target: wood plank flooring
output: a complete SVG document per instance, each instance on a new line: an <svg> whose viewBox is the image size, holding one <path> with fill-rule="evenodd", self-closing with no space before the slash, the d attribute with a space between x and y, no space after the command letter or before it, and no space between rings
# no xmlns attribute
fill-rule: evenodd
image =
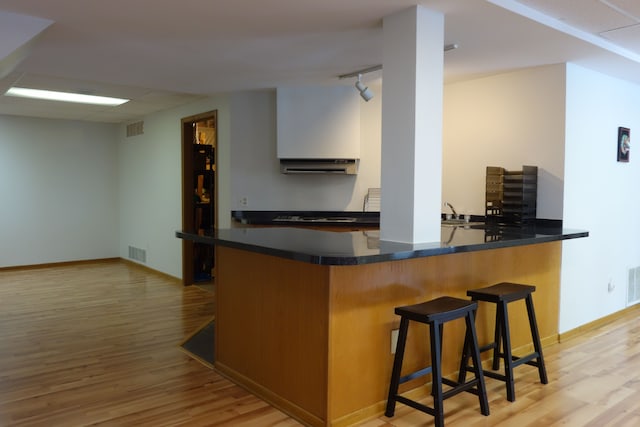
<svg viewBox="0 0 640 427"><path fill-rule="evenodd" d="M0 271L0 426L74 426L97 425L126 426L176 426L235 425L294 426L298 423L220 376L182 351L179 346L183 339L199 328L214 314L213 294L194 286L184 288L177 281L119 261L33 269Z"/></svg>
<svg viewBox="0 0 640 427"><path fill-rule="evenodd" d="M122 261L108 261L23 269L0 270L0 426L260 426L300 426L296 421L235 385L183 352L178 345L214 315L213 294L195 286L183 288L177 281ZM550 384L540 385L535 367L523 366L516 370L516 403L506 401L503 383L487 378L491 416L480 415L476 396L468 394L458 395L444 402L447 427L502 426L640 426L640 310L633 310L623 318L566 342L544 348ZM362 423L361 427L398 427L433 426L433 418L398 403L395 418L381 417Z"/></svg>

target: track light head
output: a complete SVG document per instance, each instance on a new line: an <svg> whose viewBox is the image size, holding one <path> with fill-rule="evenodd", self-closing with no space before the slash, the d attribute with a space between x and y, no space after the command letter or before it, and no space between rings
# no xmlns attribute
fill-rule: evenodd
<svg viewBox="0 0 640 427"><path fill-rule="evenodd" d="M368 102L369 100L373 98L374 95L372 91L361 82L361 76L359 73L357 79L355 86L360 93L360 95L364 100Z"/></svg>
<svg viewBox="0 0 640 427"><path fill-rule="evenodd" d="M368 102L371 98L372 99L374 95L373 92L366 87L363 91L360 92L360 96L366 101Z"/></svg>

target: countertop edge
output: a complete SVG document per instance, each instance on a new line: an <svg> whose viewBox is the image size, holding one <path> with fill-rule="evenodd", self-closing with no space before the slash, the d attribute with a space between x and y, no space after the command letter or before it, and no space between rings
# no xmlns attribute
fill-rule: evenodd
<svg viewBox="0 0 640 427"><path fill-rule="evenodd" d="M434 242L432 247L412 249L387 250L377 254L354 255L342 254L333 255L308 253L297 250L291 250L231 240L210 235L201 235L176 230L176 237L186 240L206 244L211 244L269 255L313 264L343 266L368 264L382 262L441 255L470 252L537 244L588 237L588 231L578 230L562 230L555 232L542 233L520 238L483 242L454 246Z"/></svg>

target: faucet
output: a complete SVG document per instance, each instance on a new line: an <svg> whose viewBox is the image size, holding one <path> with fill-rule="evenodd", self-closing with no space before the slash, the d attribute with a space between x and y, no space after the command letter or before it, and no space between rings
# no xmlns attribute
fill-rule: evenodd
<svg viewBox="0 0 640 427"><path fill-rule="evenodd" d="M452 205L448 202L445 202L445 206L448 206L451 210L453 214L454 218L458 219L458 215L456 211Z"/></svg>

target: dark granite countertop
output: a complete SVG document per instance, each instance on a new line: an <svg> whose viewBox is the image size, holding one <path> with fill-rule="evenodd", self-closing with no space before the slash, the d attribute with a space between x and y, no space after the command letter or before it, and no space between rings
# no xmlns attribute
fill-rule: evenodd
<svg viewBox="0 0 640 427"><path fill-rule="evenodd" d="M379 230L347 232L335 232L301 228L278 227L260 228L240 228L222 229L215 232L202 235L180 231L176 232L177 237L201 243L212 244L266 254L320 265L355 265L405 259L518 246L587 237L588 231L566 229L559 227L535 227L531 228L501 227L486 227L482 225L475 226L441 227L441 242L409 244L379 240Z"/></svg>

